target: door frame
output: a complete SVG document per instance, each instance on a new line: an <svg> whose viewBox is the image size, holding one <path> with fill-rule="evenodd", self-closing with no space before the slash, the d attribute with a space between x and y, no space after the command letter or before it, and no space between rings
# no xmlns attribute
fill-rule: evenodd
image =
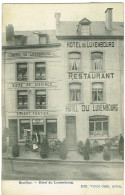
<svg viewBox="0 0 125 195"><path fill-rule="evenodd" d="M65 137L67 140L67 134L66 121L66 117L71 116L75 117L75 118L77 122L77 116L74 114L65 114ZM77 126L75 121L75 125L76 137L76 146L77 144Z"/></svg>

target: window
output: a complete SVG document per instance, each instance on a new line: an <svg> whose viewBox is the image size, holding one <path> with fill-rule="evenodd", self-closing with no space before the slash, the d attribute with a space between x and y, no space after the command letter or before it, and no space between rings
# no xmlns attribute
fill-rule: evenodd
<svg viewBox="0 0 125 195"><path fill-rule="evenodd" d="M19 63L21 64L17 64L17 81L26 81L27 79L27 63Z"/></svg>
<svg viewBox="0 0 125 195"><path fill-rule="evenodd" d="M44 132L44 121L40 119L34 119L33 122L33 133L34 131L38 133L40 132Z"/></svg>
<svg viewBox="0 0 125 195"><path fill-rule="evenodd" d="M81 35L89 35L89 25L81 25Z"/></svg>
<svg viewBox="0 0 125 195"><path fill-rule="evenodd" d="M81 54L79 53L71 52L73 53L69 53L69 70L72 71L80 71L81 67L80 66L80 62Z"/></svg>
<svg viewBox="0 0 125 195"><path fill-rule="evenodd" d="M46 109L46 90L42 90L40 91L36 91L36 109Z"/></svg>
<svg viewBox="0 0 125 195"><path fill-rule="evenodd" d="M27 135L28 136L30 137L31 135L30 124L30 120L27 120L23 119L25 120L20 120L20 139L26 139Z"/></svg>
<svg viewBox="0 0 125 195"><path fill-rule="evenodd" d="M103 70L103 53L101 52L92 52L91 54L91 58L92 70L94 71L98 71Z"/></svg>
<svg viewBox="0 0 125 195"><path fill-rule="evenodd" d="M18 109L27 109L28 107L28 95L27 91L18 91L17 94L18 98L17 102L18 100Z"/></svg>
<svg viewBox="0 0 125 195"><path fill-rule="evenodd" d="M45 37L40 37L39 42L41 44L46 44L47 42L47 38Z"/></svg>
<svg viewBox="0 0 125 195"><path fill-rule="evenodd" d="M103 136L108 135L108 117L106 116L91 116L93 117L89 117L89 135L92 136L101 136L99 135Z"/></svg>
<svg viewBox="0 0 125 195"><path fill-rule="evenodd" d="M39 63L35 63L35 80L46 80L46 70L45 63L43 62L37 62Z"/></svg>
<svg viewBox="0 0 125 195"><path fill-rule="evenodd" d="M46 124L47 138L57 138L57 120L55 119L47 119Z"/></svg>
<svg viewBox="0 0 125 195"><path fill-rule="evenodd" d="M95 102L100 102L104 100L104 96L103 98L104 95L104 91L103 89L104 87L103 86L104 84L100 82L101 83L96 82L98 83L92 83L92 101Z"/></svg>
<svg viewBox="0 0 125 195"><path fill-rule="evenodd" d="M79 83L70 83L69 85L69 89L70 101L81 101L81 84Z"/></svg>

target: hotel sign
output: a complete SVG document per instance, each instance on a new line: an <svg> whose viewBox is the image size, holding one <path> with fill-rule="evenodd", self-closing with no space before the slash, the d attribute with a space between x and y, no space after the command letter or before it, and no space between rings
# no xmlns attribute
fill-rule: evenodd
<svg viewBox="0 0 125 195"><path fill-rule="evenodd" d="M82 42L78 42L72 41L74 42L67 42L67 47L70 48L74 48L72 47L79 48L96 48L100 47L98 48L103 47L104 49L104 47L108 48L106 47L115 47L115 42L107 41L94 41L96 42L89 41L91 42L86 42L80 41Z"/></svg>
<svg viewBox="0 0 125 195"><path fill-rule="evenodd" d="M8 54L8 58L25 58L40 57L49 57L54 55L55 54L54 51L45 50L43 51L30 51L16 52L9 52Z"/></svg>

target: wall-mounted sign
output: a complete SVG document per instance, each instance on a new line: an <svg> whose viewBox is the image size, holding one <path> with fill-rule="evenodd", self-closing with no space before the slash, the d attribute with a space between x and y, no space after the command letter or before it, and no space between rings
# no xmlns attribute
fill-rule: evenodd
<svg viewBox="0 0 125 195"><path fill-rule="evenodd" d="M85 104L81 105L77 105L73 104L75 105L71 104L72 105L68 104L70 105L66 105L66 112L82 112L95 111L93 112L100 111L116 111L114 112L118 111L118 104L92 104L88 105L90 104L86 105Z"/></svg>
<svg viewBox="0 0 125 195"><path fill-rule="evenodd" d="M110 47L115 47L115 42L104 41L100 41L90 42L92 41L88 42L81 42L83 41L79 42L74 42L76 41L72 42L67 42L67 47L70 48L74 48L72 47L79 48L91 48L96 47L94 48L101 47L107 47L105 48Z"/></svg>
<svg viewBox="0 0 125 195"><path fill-rule="evenodd" d="M113 79L114 77L114 73L86 73L82 72L84 73L80 73L74 72L76 73L70 72L72 73L68 73L68 78L72 80L81 79Z"/></svg>
<svg viewBox="0 0 125 195"><path fill-rule="evenodd" d="M41 87L39 88L44 87L44 88L51 87L56 87L55 82L49 81L42 81L40 82L20 82L8 83L8 88L27 88L28 87L30 88L39 87L37 88Z"/></svg>
<svg viewBox="0 0 125 195"><path fill-rule="evenodd" d="M19 52L12 52L6 53L9 55L6 57L11 58L27 58L38 57L42 57L47 56L45 57L50 56L56 55L55 54L55 52L53 51L43 50L45 51L25 51L21 52L23 51Z"/></svg>

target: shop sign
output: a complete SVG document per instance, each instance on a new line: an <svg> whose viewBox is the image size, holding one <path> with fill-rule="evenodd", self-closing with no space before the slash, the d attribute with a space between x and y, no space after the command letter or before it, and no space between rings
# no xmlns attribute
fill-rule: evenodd
<svg viewBox="0 0 125 195"><path fill-rule="evenodd" d="M55 82L49 81L42 81L40 82L20 82L8 83L8 88L26 88L29 87L27 88L41 87L55 87L54 83L55 85Z"/></svg>
<svg viewBox="0 0 125 195"><path fill-rule="evenodd" d="M55 54L54 51L45 50L43 51L30 51L16 52L11 52L7 53L8 56L6 57L11 58L29 58L36 57L34 58L39 57L46 57L53 56Z"/></svg>
<svg viewBox="0 0 125 195"><path fill-rule="evenodd" d="M73 47L78 48L103 48L107 47L105 48L110 47L115 47L115 42L107 41L99 41L91 42L93 41L87 42L82 42L84 41L78 42L74 41L72 42L67 42L67 47L70 48L75 48Z"/></svg>
<svg viewBox="0 0 125 195"><path fill-rule="evenodd" d="M86 105L85 104L81 105L71 104L72 105L68 104L70 105L66 105L66 112L81 112L79 111L83 112L94 111L92 112L101 111L106 111L111 112L115 111L114 112L118 111L118 104L92 104L88 105L90 104Z"/></svg>
<svg viewBox="0 0 125 195"><path fill-rule="evenodd" d="M48 111L19 111L15 113L17 114L15 115L20 116L44 116L48 115Z"/></svg>
<svg viewBox="0 0 125 195"><path fill-rule="evenodd" d="M107 72L103 73L86 73L82 72L84 73L80 73L74 72L76 73L71 72L69 73L68 74L68 78L72 80L81 79L113 79L114 77L114 73L105 73Z"/></svg>

